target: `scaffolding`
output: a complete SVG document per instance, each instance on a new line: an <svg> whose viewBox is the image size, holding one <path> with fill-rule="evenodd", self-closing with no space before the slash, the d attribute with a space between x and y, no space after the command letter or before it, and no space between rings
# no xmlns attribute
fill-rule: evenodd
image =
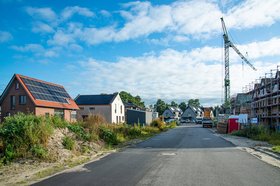
<svg viewBox="0 0 280 186"><path fill-rule="evenodd" d="M248 86L249 88L248 94L250 94L252 98L251 105L251 112L250 117L253 118L253 117L258 118L258 121L262 124L269 126L271 129L280 131L280 88L279 90L280 84L280 75L279 68L280 66L277 66L277 69L272 69L269 73L265 73L265 76L258 79L254 82L254 85L252 89L252 84Z"/></svg>

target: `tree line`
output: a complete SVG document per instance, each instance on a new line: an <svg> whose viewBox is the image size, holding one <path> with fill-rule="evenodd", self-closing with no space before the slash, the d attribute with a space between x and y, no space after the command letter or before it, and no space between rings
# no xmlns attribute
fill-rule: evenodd
<svg viewBox="0 0 280 186"><path fill-rule="evenodd" d="M171 103L167 103L161 99L158 99L156 103L153 105L148 106L153 109L161 115L167 108L171 106L174 107L178 107L183 111L185 111L188 105L191 106L195 107L199 107L200 106L200 102L199 99L190 99L186 102L176 103L175 101L171 101ZM121 91L120 94L120 96L123 102L132 103L137 106L144 109L145 108L145 104L144 102L139 95L135 96L134 96L129 93L125 91Z"/></svg>

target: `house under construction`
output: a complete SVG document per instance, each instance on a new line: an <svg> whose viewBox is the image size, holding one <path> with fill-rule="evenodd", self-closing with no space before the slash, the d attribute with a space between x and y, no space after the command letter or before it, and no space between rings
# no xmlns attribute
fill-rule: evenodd
<svg viewBox="0 0 280 186"><path fill-rule="evenodd" d="M266 125L275 130L280 130L280 76L280 72L277 65L277 69L265 74L265 76L256 81L250 89L245 92L247 93L238 94L233 103L235 114L246 113L248 114L249 118L258 118L259 123Z"/></svg>

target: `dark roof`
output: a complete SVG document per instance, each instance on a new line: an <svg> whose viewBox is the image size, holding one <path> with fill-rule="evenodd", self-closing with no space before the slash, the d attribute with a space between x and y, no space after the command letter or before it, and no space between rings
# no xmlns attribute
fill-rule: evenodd
<svg viewBox="0 0 280 186"><path fill-rule="evenodd" d="M109 94L93 95L78 95L75 101L78 105L108 105L113 102L113 101L118 94L116 93L114 94Z"/></svg>

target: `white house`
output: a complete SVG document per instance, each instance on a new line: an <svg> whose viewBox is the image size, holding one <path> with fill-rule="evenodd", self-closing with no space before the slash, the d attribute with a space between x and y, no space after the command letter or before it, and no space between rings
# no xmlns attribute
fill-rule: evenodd
<svg viewBox="0 0 280 186"><path fill-rule="evenodd" d="M178 119L180 118L182 113L183 113L181 109L176 107L169 107L163 112L162 116L166 119L170 118L174 119Z"/></svg>
<svg viewBox="0 0 280 186"><path fill-rule="evenodd" d="M89 95L78 95L75 100L76 104L78 105L80 109L77 113L77 118L80 119L84 119L88 117L90 115L100 114L101 115L105 118L108 123L121 123L125 122L125 108L123 103L118 93L113 93L115 94L111 94Z"/></svg>

